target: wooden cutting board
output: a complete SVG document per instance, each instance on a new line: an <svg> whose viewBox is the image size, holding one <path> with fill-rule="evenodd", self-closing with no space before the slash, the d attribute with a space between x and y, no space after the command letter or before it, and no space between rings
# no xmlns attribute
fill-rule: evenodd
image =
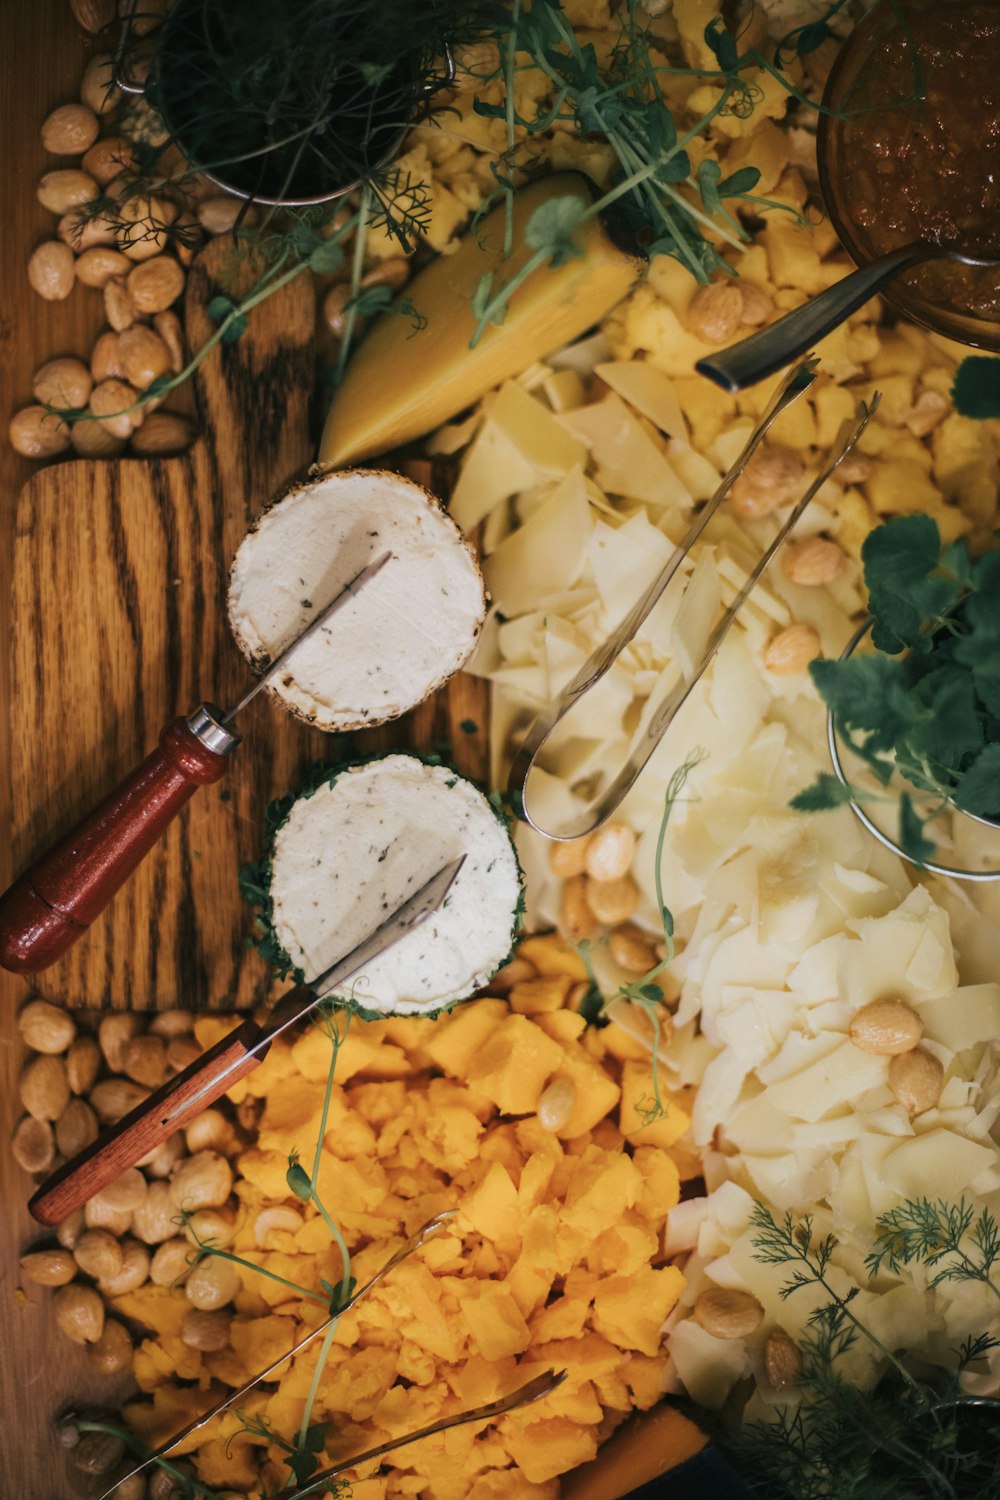
<svg viewBox="0 0 1000 1500"><path fill-rule="evenodd" d="M247 685L249 671L228 630L224 596L230 562L252 518L311 461L310 406L315 385L314 291L306 274L258 307L242 340L214 350L196 375L201 434L189 453L161 460L69 461L36 472L18 498L13 569L11 747L13 865L17 873L64 833L155 746L161 727L205 698L227 706ZM263 849L265 804L294 785L305 766L394 746L430 749L442 741L452 743L459 768L479 776L485 765L485 698L482 684L462 676L404 720L360 736L332 736L302 725L262 694L239 719L243 737L226 781L199 793L100 918L61 962L36 977L38 992L76 1007L241 1009L263 1001L273 989L270 969L248 944L254 921L237 888L238 867ZM229 247L215 241L189 275L185 315L190 348L199 348L213 328L204 310Z"/></svg>

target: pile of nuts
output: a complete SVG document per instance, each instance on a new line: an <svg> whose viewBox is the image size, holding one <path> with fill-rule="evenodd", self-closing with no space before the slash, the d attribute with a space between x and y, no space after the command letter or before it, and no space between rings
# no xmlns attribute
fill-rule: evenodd
<svg viewBox="0 0 1000 1500"><path fill-rule="evenodd" d="M944 1084L944 1069L939 1059L919 1044L923 1035L923 1021L919 1014L903 1000L890 997L871 1002L857 1011L852 1018L849 1027L850 1041L859 1049L870 1054L888 1058L887 1083L898 1103L912 1116L933 1108L938 1104Z"/></svg>
<svg viewBox="0 0 1000 1500"><path fill-rule="evenodd" d="M54 1288L54 1316L63 1333L85 1347L90 1364L98 1374L111 1375L131 1369L134 1338L125 1323L107 1315L105 1299L136 1290L148 1281L160 1286L183 1285L189 1305L181 1336L193 1349L220 1349L228 1343L229 1307L241 1283L231 1264L220 1258L197 1259L197 1239L224 1243L232 1236L235 1216L230 1204L236 1157L254 1135L258 1102L251 1099L236 1111L229 1104L207 1109L57 1226L53 1235L30 1247L20 1260L24 1282ZM20 1079L20 1098L26 1112L15 1132L12 1152L24 1171L45 1174L96 1140L101 1129L114 1123L201 1055L190 1013L176 1010L154 1014L70 1012L39 998L22 1008L18 1025L31 1055ZM70 1466L86 1470L95 1433L86 1435L70 1453ZM123 1488L119 1500L140 1500L147 1490L143 1487ZM271 1225L257 1227L266 1237Z"/></svg>
<svg viewBox="0 0 1000 1500"><path fill-rule="evenodd" d="M630 975L646 974L659 960L650 936L629 921L639 904L639 890L630 872L637 845L635 832L627 823L613 822L582 838L551 843L549 850L550 869L563 883L561 898L560 931L570 942L595 938L600 928L608 928L608 947L613 960Z"/></svg>

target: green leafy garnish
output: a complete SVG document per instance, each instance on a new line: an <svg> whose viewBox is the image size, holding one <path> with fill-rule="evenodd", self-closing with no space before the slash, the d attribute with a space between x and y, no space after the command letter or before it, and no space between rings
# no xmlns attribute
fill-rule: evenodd
<svg viewBox="0 0 1000 1500"><path fill-rule="evenodd" d="M1000 418L1000 358L974 355L966 357L958 366L951 392L954 408L960 415L974 419Z"/></svg>
<svg viewBox="0 0 1000 1500"><path fill-rule="evenodd" d="M861 548L876 650L837 660L817 660L809 666L813 682L834 717L838 734L885 788L897 771L908 785L898 800L900 847L920 866L929 863L936 849L926 827L949 801L963 811L991 819L1000 813L1000 551L973 558L962 540L943 548L937 523L927 515L908 515L889 521L872 532ZM873 796L824 772L792 800L792 807L805 812L825 810Z"/></svg>

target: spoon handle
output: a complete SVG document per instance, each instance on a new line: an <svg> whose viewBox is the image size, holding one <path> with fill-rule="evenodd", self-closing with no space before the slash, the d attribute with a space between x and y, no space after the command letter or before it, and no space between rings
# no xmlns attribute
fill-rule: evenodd
<svg viewBox="0 0 1000 1500"><path fill-rule="evenodd" d="M895 250L847 276L769 326L733 345L697 362L695 368L728 392L736 392L763 380L811 349L901 271L942 253L939 246L917 241Z"/></svg>

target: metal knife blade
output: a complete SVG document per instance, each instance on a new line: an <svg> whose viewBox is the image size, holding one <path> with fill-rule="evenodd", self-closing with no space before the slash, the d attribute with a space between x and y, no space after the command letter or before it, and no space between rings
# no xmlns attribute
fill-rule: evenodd
<svg viewBox="0 0 1000 1500"><path fill-rule="evenodd" d="M233 707L222 716L221 722L226 725L233 720L286 664L292 655L330 620L344 605L351 596L356 594L366 584L394 557L388 550L352 577L334 597L283 650Z"/></svg>
<svg viewBox="0 0 1000 1500"><path fill-rule="evenodd" d="M384 952L442 907L467 856L463 855L439 870L380 924L373 932L316 978L292 989L275 1004L255 1043L230 1065L233 1070L242 1065L246 1058L264 1049L282 1033L305 1017L345 980L359 973L367 963ZM220 1081L227 1073L215 1075L205 1089L206 1096L218 1097ZM201 1095L187 1097L176 1109L187 1116ZM169 1113L164 1116L164 1123L168 1123L172 1117Z"/></svg>

